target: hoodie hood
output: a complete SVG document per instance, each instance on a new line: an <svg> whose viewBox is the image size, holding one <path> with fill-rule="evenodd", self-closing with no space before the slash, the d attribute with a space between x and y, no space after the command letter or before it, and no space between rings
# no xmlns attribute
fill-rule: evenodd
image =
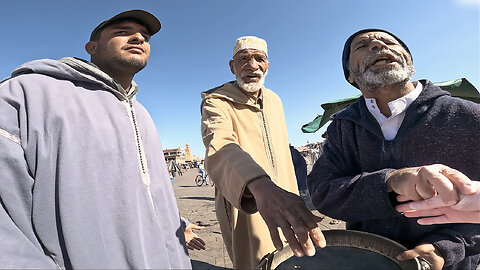
<svg viewBox="0 0 480 270"><path fill-rule="evenodd" d="M260 108L260 105L256 103L257 99L252 96L247 94L246 92L241 89L236 85L235 81L231 81L226 83L222 85L201 93L202 103L201 108L204 101L210 98L220 98L234 103L243 104L254 107L258 109ZM268 91L265 87L261 87L259 99L262 99L264 91Z"/></svg>
<svg viewBox="0 0 480 270"><path fill-rule="evenodd" d="M20 66L13 71L11 77L14 77L25 74L34 73L71 81L76 82L89 83L99 85L106 90L111 92L120 99L124 100L135 95L138 90L136 83L132 81L132 88L128 95L121 85L117 81L101 70L94 64L82 59L71 57L64 57L59 60L45 59L30 61Z"/></svg>

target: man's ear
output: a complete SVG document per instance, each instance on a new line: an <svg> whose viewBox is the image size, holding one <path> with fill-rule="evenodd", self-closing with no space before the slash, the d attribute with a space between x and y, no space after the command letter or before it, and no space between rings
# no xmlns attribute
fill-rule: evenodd
<svg viewBox="0 0 480 270"><path fill-rule="evenodd" d="M355 80L354 79L351 75L352 74L349 74L347 80L352 84L353 84Z"/></svg>
<svg viewBox="0 0 480 270"><path fill-rule="evenodd" d="M233 60L230 60L229 63L230 69L233 75L234 73L235 75L233 64Z"/></svg>
<svg viewBox="0 0 480 270"><path fill-rule="evenodd" d="M85 50L86 50L88 54L93 55L95 54L96 50L96 42L94 41L90 41L85 44Z"/></svg>

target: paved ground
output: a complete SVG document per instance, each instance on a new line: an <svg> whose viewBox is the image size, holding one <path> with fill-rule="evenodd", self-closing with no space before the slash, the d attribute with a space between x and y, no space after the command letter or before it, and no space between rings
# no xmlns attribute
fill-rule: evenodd
<svg viewBox="0 0 480 270"><path fill-rule="evenodd" d="M186 218L192 223L196 223L207 227L204 229L195 232L206 242L206 250L200 251L195 250L190 252L190 256L192 260L192 265L193 269L212 269L216 270L227 269L231 269L232 265L224 246L221 233L215 213L214 200L214 187L210 186L205 186L197 187L194 181L195 176L198 174L196 169L191 169L182 176L176 178L173 184L174 189L181 215ZM325 216L325 218L319 225L321 229L345 229L345 224ZM315 215L324 216L315 211Z"/></svg>

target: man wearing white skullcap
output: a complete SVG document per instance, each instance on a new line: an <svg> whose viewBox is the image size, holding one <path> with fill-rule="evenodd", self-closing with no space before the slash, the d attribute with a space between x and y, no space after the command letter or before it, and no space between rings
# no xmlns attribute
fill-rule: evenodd
<svg viewBox="0 0 480 270"><path fill-rule="evenodd" d="M215 184L216 192L216 211L225 244L235 269L255 269L264 255L276 249L280 250L284 247L282 239L286 239L296 256L313 255L316 251L308 235L312 235L315 243L321 247L325 246L325 240L316 223L322 219L313 215L299 196L289 145L286 124L281 100L276 94L263 86L269 67L267 45L264 39L252 36L237 38L233 51L233 56L229 63L230 69L237 79L202 93L201 111L202 115L201 129L206 151L205 161L207 172ZM283 236L279 234L278 228L282 228Z"/></svg>

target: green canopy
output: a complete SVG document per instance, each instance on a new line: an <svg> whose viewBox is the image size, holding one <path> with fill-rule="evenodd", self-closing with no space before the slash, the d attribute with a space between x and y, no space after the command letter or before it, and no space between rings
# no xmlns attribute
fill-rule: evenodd
<svg viewBox="0 0 480 270"><path fill-rule="evenodd" d="M330 120L331 115L345 108L352 103L354 103L358 98L363 95L359 94L347 98L321 104L321 106L324 110L323 115L317 115L314 120L308 123L303 125L301 129L303 133L314 133L324 125ZM458 97L472 101L480 104L480 95L477 89L465 78L455 80L433 83L436 85L442 88L442 89L450 92L453 97Z"/></svg>

